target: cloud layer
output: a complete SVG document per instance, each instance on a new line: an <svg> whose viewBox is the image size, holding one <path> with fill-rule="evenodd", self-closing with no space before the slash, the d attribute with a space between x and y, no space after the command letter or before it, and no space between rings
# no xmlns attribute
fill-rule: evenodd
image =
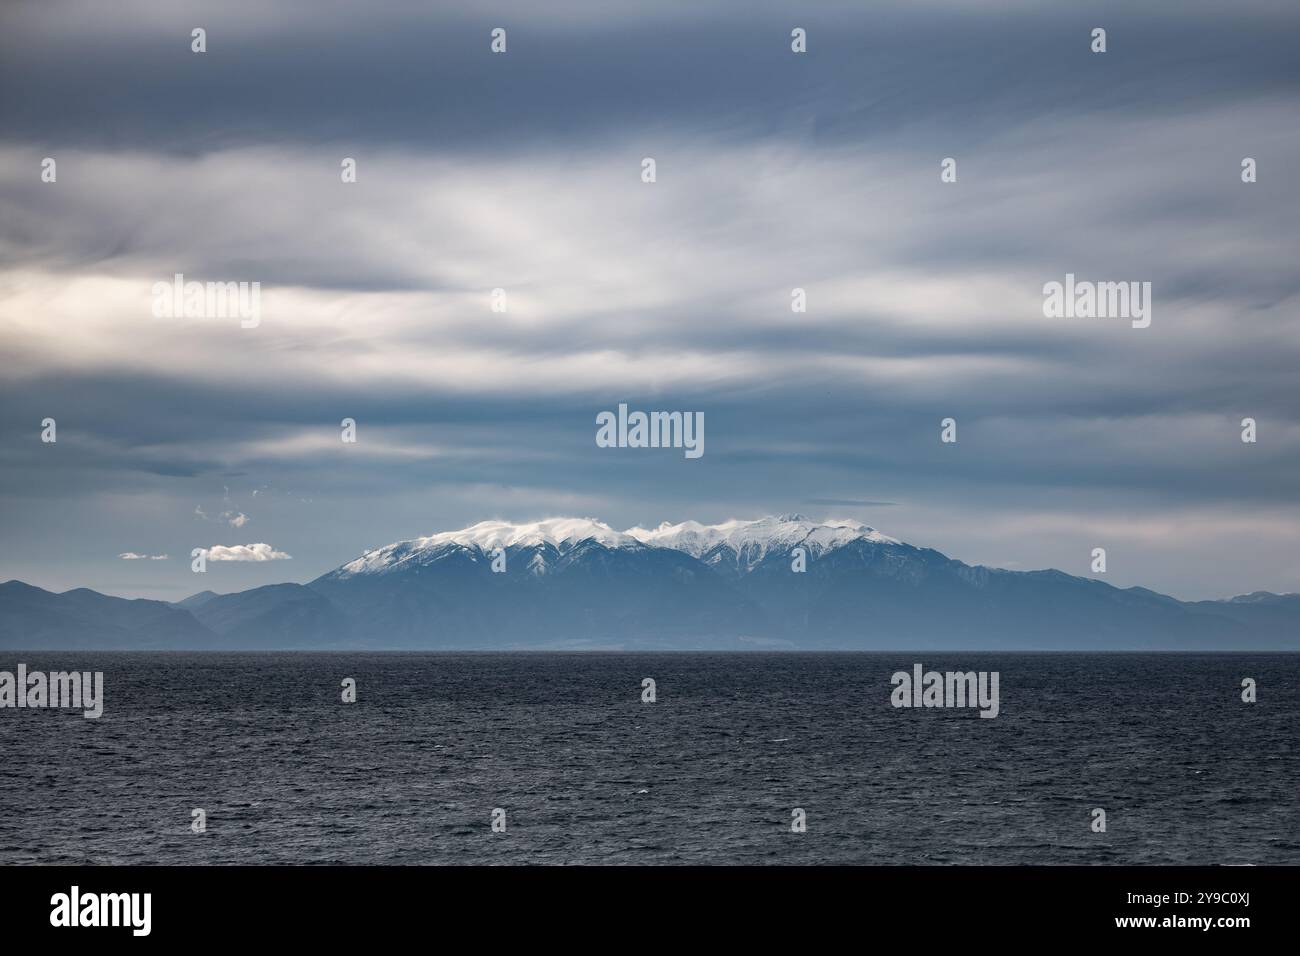
<svg viewBox="0 0 1300 956"><path fill-rule="evenodd" d="M574 2L552 10L510 3L493 14L511 31L507 56L487 52L488 23L395 2L361 18L349 4L297 5L273 21L254 3L207 7L134 2L113 13L75 3L79 17L27 3L7 10L0 38L0 284L0 467L6 578L174 597L199 589L182 561L147 579L90 556L82 541L184 554L206 538L194 509L283 543L309 578L379 544L489 519L592 513L620 527L692 518L707 522L823 506L969 561L1085 572L1092 547L1107 546L1113 583L1149 585L1185 597L1300 588L1295 489L1300 478L1297 161L1295 44L1300 16L1287 4L1250 3L1230 15L1196 3L1169 15L1104 4L1086 18L1045 4L832 6L793 13L785 5L661 5L637 15ZM704 459L596 448L594 414L626 400L632 407L703 410L709 426ZM1043 318L1041 286L1070 272L1087 279L1151 281L1153 324ZM178 272L193 280L261 282L261 324L245 330L236 317L155 319L150 289ZM222 568L229 589L276 580L252 568ZM1109 28L1110 53L1087 52L1093 19ZM809 29L809 54L789 53L789 27ZM189 53L189 29L208 29L209 54ZM937 440L944 417L958 419L957 445ZM957 159L958 182L939 183L940 159ZM41 444L38 423L58 420L58 444ZM1245 416L1260 423L1257 444L1239 441ZM357 159L358 182L340 182L341 158ZM1240 182L1244 156L1258 160L1259 182ZM644 156L657 159L657 183L640 182ZM45 156L57 159L57 183L39 181ZM808 312L790 312L793 288L806 290ZM342 419L356 420L357 442L341 441ZM508 312L491 311L496 288L507 291Z"/></svg>

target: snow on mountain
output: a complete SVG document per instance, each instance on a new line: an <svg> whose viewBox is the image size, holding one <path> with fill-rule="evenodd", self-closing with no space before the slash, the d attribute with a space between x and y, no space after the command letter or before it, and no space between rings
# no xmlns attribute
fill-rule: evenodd
<svg viewBox="0 0 1300 956"><path fill-rule="evenodd" d="M676 549L702 559L722 548L730 552L742 567L749 568L759 563L770 553L785 553L797 546L805 547L812 558L859 539L885 544L901 544L898 540L884 535L869 526L849 520L833 519L817 522L798 514L765 517L750 521L734 520L714 525L704 525L694 521L671 524L667 522L652 530L637 527L628 530L627 534L650 546Z"/></svg>
<svg viewBox="0 0 1300 956"><path fill-rule="evenodd" d="M467 528L394 543L369 552L339 569L341 576L389 571L396 565L452 545L488 553L498 548L533 547L548 545L563 550L582 541L590 540L609 548L638 546L636 539L613 529L605 523L589 518L555 518L531 523L515 524L503 521L484 521Z"/></svg>
<svg viewBox="0 0 1300 956"><path fill-rule="evenodd" d="M648 547L676 550L704 560L727 551L740 569L752 568L770 553L784 553L796 546L806 547L813 558L858 539L885 544L901 543L859 522L835 519L820 522L795 514L706 525L693 521L672 524L665 522L653 530L636 527L622 533L592 518L555 518L519 524L502 521L485 521L463 529L398 542L370 551L339 569L340 576L385 572L410 561L425 559L451 545L487 554L498 548L550 546L562 552L583 541L593 541L607 548ZM545 562L537 555L530 566L540 571Z"/></svg>
<svg viewBox="0 0 1300 956"><path fill-rule="evenodd" d="M453 543L488 550L500 547L533 546L544 544L560 546L586 540L593 540L608 547L621 547L636 543L628 535L616 531L606 524L592 518L553 518L531 523L517 524L501 521L484 521L463 530L436 534L420 542L426 546Z"/></svg>

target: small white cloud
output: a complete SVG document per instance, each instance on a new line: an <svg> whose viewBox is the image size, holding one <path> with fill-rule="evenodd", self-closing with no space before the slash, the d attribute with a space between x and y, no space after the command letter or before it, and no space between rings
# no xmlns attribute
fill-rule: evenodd
<svg viewBox="0 0 1300 956"><path fill-rule="evenodd" d="M206 556L208 561L264 561L286 559L292 559L289 554L274 550L271 545L264 543L254 543L242 545L226 546L215 545L206 549Z"/></svg>
<svg viewBox="0 0 1300 956"><path fill-rule="evenodd" d="M123 552L118 555L119 558L125 560L166 560L170 557L167 554L153 555L142 554L133 552Z"/></svg>
<svg viewBox="0 0 1300 956"><path fill-rule="evenodd" d="M235 512L227 511L222 514L222 517L227 520L232 527L239 528L244 526L250 520L248 516L241 512Z"/></svg>
<svg viewBox="0 0 1300 956"><path fill-rule="evenodd" d="M195 511L195 516L204 520L207 520L208 516L206 514L203 510L201 506L196 506Z"/></svg>

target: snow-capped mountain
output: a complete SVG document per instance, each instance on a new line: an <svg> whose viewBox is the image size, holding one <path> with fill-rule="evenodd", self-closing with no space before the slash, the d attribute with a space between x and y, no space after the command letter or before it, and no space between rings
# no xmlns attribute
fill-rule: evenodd
<svg viewBox="0 0 1300 956"><path fill-rule="evenodd" d="M653 530L635 527L625 533L648 546L669 548L687 553L712 566L725 566L743 573L750 571L771 555L786 555L798 547L804 548L809 559L815 559L825 553L855 541L897 545L902 543L858 522L835 519L817 522L798 514L765 517L754 520L733 520L714 525L704 525L694 521L671 524L666 521Z"/></svg>
<svg viewBox="0 0 1300 956"><path fill-rule="evenodd" d="M88 647L492 649L518 648L1011 650L1296 649L1300 641L1300 595L1254 594L1231 600L1184 602L1141 588L1117 589L1095 578L1079 578L1056 571L1017 572L969 565L903 542L854 521L784 515L706 525L692 521L619 531L593 518L557 518L518 524L495 520L378 547L307 584L269 585L233 594L201 593L177 604L121 600L81 590L56 595L14 581L0 587L0 647Z"/></svg>
<svg viewBox="0 0 1300 956"><path fill-rule="evenodd" d="M609 548L637 547L640 543L631 535L618 532L601 522L588 518L555 518L531 523L513 524L503 521L485 521L463 529L398 542L370 551L334 572L339 577L367 574L390 573L412 563L419 564L453 549L461 549L487 555L498 549L548 549L561 554L587 541Z"/></svg>
<svg viewBox="0 0 1300 956"><path fill-rule="evenodd" d="M692 556L670 548L653 547L592 518L557 518L522 524L488 521L460 530L395 543L370 552L309 584L310 588L402 646L438 635L463 647L499 647L504 633L512 645L621 643L620 634L658 633L673 641L696 642L716 632L733 634L763 628L760 610L743 595L722 585L714 572Z"/></svg>
<svg viewBox="0 0 1300 956"><path fill-rule="evenodd" d="M534 549L544 554L548 550L561 555L588 541L607 548L634 548L640 546L681 551L711 566L728 566L746 573L770 555L783 555L802 546L811 560L855 540L897 545L902 543L858 522L835 519L819 522L797 514L705 525L692 520L676 524L665 522L653 530L637 527L620 532L593 518L554 518L520 525L498 520L481 522L466 528L398 542L368 552L335 572L339 577L364 574L388 573L410 563L422 563L452 547L485 554L501 549Z"/></svg>
<svg viewBox="0 0 1300 956"><path fill-rule="evenodd" d="M1207 601L1192 606L1140 588L1124 589L1054 571L1016 572L967 565L850 520L817 520L792 514L708 524L692 521L619 531L594 518L557 518L522 524L495 521L395 543L368 553L307 585L348 613L356 628L381 634L397 646L870 647L921 646L1007 648L1237 646L1252 638L1252 624L1268 622L1263 647L1294 640L1276 629L1289 612Z"/></svg>

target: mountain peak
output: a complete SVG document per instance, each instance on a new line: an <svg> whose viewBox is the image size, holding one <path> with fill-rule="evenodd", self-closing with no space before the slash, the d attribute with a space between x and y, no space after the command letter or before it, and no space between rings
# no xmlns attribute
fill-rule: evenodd
<svg viewBox="0 0 1300 956"><path fill-rule="evenodd" d="M498 520L483 521L464 529L436 534L420 540L430 546L451 543L473 546L488 550L500 547L533 546L543 544L562 545L590 539L611 547L634 543L628 536L615 530L605 523L590 517L556 517L528 523L514 523Z"/></svg>
<svg viewBox="0 0 1300 956"><path fill-rule="evenodd" d="M513 523L501 520L483 521L465 528L397 542L368 552L338 570L346 575L387 571L400 564L449 546L457 546L487 553L499 548L551 546L562 549L586 540L591 540L607 547L638 546L638 542L630 536L615 530L603 522L592 518L559 517L524 523Z"/></svg>
<svg viewBox="0 0 1300 956"><path fill-rule="evenodd" d="M632 527L627 534L647 545L683 551L698 558L722 548L733 553L743 567L751 567L773 551L783 551L799 545L807 547L813 557L858 539L884 544L901 544L898 540L881 534L871 527L852 520L833 519L817 522L799 514L784 514L749 520L732 520L713 525L690 521L674 525L665 522L653 530Z"/></svg>
<svg viewBox="0 0 1300 956"><path fill-rule="evenodd" d="M733 553L741 567L750 568L770 552L781 552L800 544L808 548L812 557L859 539L885 544L901 543L862 524L851 520L833 519L817 522L799 514L785 514L749 520L732 520L709 526L691 519L674 525L666 521L653 530L635 527L621 533L606 523L590 517L556 517L522 524L490 519L462 529L397 542L368 552L338 570L344 576L388 571L413 560L418 564L449 546L458 546L486 554L498 549L549 546L564 551L583 541L593 541L607 548L648 547L680 551L699 558L721 547Z"/></svg>

